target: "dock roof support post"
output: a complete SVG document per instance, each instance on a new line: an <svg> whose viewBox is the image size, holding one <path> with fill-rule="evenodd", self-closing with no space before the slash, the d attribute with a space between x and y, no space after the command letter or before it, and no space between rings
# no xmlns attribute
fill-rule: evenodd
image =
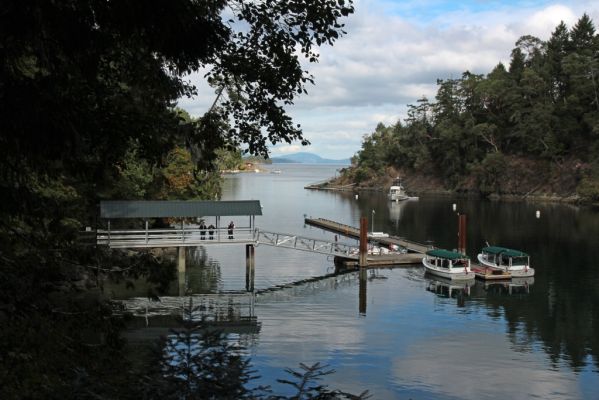
<svg viewBox="0 0 599 400"><path fill-rule="evenodd" d="M246 244L246 292L254 292L255 270L255 248L253 244Z"/></svg>
<svg viewBox="0 0 599 400"><path fill-rule="evenodd" d="M178 272L184 274L186 270L186 248L183 246L179 246L178 249Z"/></svg>
<svg viewBox="0 0 599 400"><path fill-rule="evenodd" d="M366 217L361 217L360 222L360 231L359 254L359 267L362 268L367 267L367 254L368 240L367 236L368 226L368 221Z"/></svg>

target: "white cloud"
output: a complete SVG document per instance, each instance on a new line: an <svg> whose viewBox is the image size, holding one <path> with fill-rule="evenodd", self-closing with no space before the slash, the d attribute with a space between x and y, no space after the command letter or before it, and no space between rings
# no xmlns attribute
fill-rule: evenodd
<svg viewBox="0 0 599 400"><path fill-rule="evenodd" d="M279 154L289 154L298 152L303 151L303 147L300 145L278 145L273 148L272 154L273 156Z"/></svg>
<svg viewBox="0 0 599 400"><path fill-rule="evenodd" d="M519 36L530 34L546 40L561 20L571 27L585 11L599 25L599 3L585 0L576 0L565 3L542 1L483 2L472 0L459 3L439 0L397 2L381 0L360 0L355 2L356 12L346 22L347 34L332 47L320 48L320 63L304 65L316 79L316 85L308 87L309 94L296 99L296 104L288 109L297 122L301 124L306 138L312 142L312 146L301 150L314 152L329 158L346 158L359 151L362 135L373 131L379 121L390 125L400 118L405 118L406 106L424 95L432 100L436 91L436 79L458 78L466 70L476 73L487 73L500 61L508 64L511 50ZM200 91L201 95L192 101L186 100L180 103L193 114L198 115L208 108L214 99L214 91L204 85ZM279 153L292 147L276 147ZM331 140L338 140L337 146L332 145Z"/></svg>

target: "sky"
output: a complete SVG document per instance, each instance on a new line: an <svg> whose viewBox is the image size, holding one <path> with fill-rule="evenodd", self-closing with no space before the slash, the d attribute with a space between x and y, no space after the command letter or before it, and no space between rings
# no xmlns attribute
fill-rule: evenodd
<svg viewBox="0 0 599 400"><path fill-rule="evenodd" d="M307 86L308 94L298 97L293 105L286 108L295 123L301 124L305 137L311 142L311 146L302 146L298 143L271 146L272 157L303 151L315 153L325 158L338 159L349 158L359 151L364 135L372 133L379 122L389 126L406 118L407 106L423 96L434 100L437 79L459 78L465 70L479 74L487 74L499 61L509 65L509 56L518 38L524 35L533 35L543 40L548 39L555 27L563 20L570 29L585 12L592 18L599 31L599 1L582 0L562 1L526 0L465 0L457 1L435 0L354 0L355 13L344 21L346 34L332 46L320 47L320 59L318 63L305 63L305 67L315 78L315 85ZM206 85L200 73L188 77L198 88L198 97L181 99L178 105L196 117L201 116L211 105L215 97L214 90Z"/></svg>

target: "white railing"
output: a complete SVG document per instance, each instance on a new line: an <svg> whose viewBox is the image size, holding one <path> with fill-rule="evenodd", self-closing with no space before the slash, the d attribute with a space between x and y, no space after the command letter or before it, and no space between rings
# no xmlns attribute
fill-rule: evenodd
<svg viewBox="0 0 599 400"><path fill-rule="evenodd" d="M196 227L184 227L182 228L156 229L140 230L98 230L96 236L96 241L98 245L106 245L113 248L154 247L183 246L195 246L216 243L251 243L255 242L255 231L251 228L235 228L232 235L229 235L228 228L200 229Z"/></svg>
<svg viewBox="0 0 599 400"><path fill-rule="evenodd" d="M234 228L233 235L229 235L228 228L200 229L196 227L183 227L181 228L134 230L98 230L96 234L96 244L101 245L106 245L112 248L128 248L198 246L216 244L260 244L293 249L329 255L358 258L359 246L310 238L289 234L265 231L249 228Z"/></svg>
<svg viewBox="0 0 599 400"><path fill-rule="evenodd" d="M277 247L281 247L318 253L329 255L336 255L348 257L358 257L359 251L359 247L342 243L326 241L318 239L309 238L296 235L256 230L256 240L257 244L263 244Z"/></svg>

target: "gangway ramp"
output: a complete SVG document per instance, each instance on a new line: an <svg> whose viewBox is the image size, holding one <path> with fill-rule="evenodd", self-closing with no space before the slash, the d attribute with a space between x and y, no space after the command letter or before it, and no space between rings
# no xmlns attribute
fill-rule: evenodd
<svg viewBox="0 0 599 400"><path fill-rule="evenodd" d="M267 231L263 230L256 230L255 237L256 242L259 246L261 244L310 252L343 257L343 258L358 259L359 247L342 243L328 241L291 234Z"/></svg>
<svg viewBox="0 0 599 400"><path fill-rule="evenodd" d="M339 263L345 267L353 268L358 266L359 254L359 246L311 238L290 234L257 230L256 233L256 244L262 244L266 245L310 252L334 256L336 265ZM367 262L370 267L380 267L404 264L411 264L420 263L422 258L421 254L407 253L390 253L384 254L380 250L369 249L367 256Z"/></svg>

